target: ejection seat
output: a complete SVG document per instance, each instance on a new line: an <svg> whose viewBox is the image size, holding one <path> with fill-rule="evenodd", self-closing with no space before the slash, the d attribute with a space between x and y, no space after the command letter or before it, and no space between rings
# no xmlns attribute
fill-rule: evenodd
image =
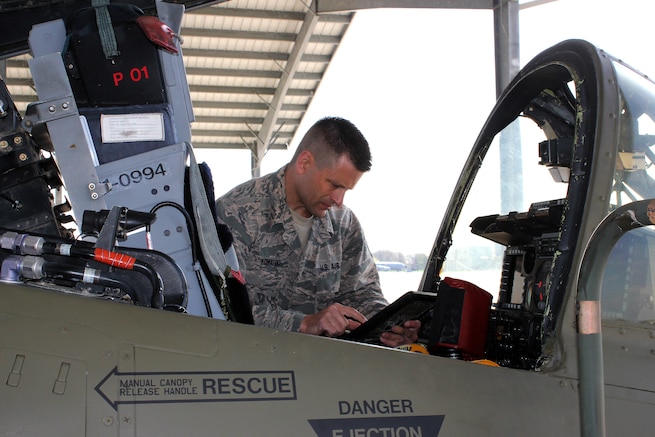
<svg viewBox="0 0 655 437"><path fill-rule="evenodd" d="M208 166L196 164L191 143L190 124L194 118L178 37L184 6L157 1L157 17L144 15L140 9L132 5L93 0L93 7L80 10L65 21L57 20L33 26L29 41L32 58L30 65L39 100L28 107L24 122L31 129L46 125L76 222L83 232L94 233L93 224L101 224L114 208L153 214L156 218L141 228L122 233L119 245L159 251L171 257L183 272L187 289L181 309L191 314L252 323L244 284L239 280L238 267L231 245L229 231L216 226L213 208L213 191Z"/></svg>

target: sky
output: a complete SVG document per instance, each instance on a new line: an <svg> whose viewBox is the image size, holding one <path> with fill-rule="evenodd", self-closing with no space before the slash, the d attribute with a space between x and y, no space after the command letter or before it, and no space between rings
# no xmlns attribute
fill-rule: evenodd
<svg viewBox="0 0 655 437"><path fill-rule="evenodd" d="M272 150L263 159L261 175L275 171L289 161L301 137L315 121L325 116L339 116L351 120L369 140L373 158L373 168L361 178L355 189L346 194L345 201L362 223L371 251L388 250L409 255L430 252L453 188L467 155L495 102L493 12L489 10L411 9L378 9L358 11L342 41L288 150ZM558 0L519 11L520 65L524 65L543 50L561 41L572 38L585 39L654 78L655 58L652 54L655 0ZM212 169L217 197L250 177L250 152L246 150L214 151L196 148L197 161L206 161Z"/></svg>

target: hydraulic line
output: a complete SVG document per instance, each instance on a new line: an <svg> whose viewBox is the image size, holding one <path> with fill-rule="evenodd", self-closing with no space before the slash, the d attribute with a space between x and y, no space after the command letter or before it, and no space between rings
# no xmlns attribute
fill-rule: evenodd
<svg viewBox="0 0 655 437"><path fill-rule="evenodd" d="M150 306L160 309L163 308L164 299L163 296L163 287L161 278L157 272L148 264L128 255L99 248L89 248L73 244L70 252L72 256L78 256L96 261L104 264L123 269L136 271L146 276L149 280L152 286L152 295L150 301Z"/></svg>
<svg viewBox="0 0 655 437"><path fill-rule="evenodd" d="M0 236L0 247L11 250L15 253L21 255L38 255L49 254L84 258L122 269L135 271L147 276L152 286L152 295L146 306L151 306L160 309L164 307L163 286L161 278L157 272L148 264L128 255L94 247L91 243L77 241L72 243L46 239L47 237L22 234L11 231L7 231Z"/></svg>
<svg viewBox="0 0 655 437"><path fill-rule="evenodd" d="M148 303L148 296L142 295L143 293L136 292L127 282L110 276L100 270L87 268L82 268L58 263L48 262L43 263L43 271L46 277L55 279L56 278L73 279L85 283L91 283L111 288L119 288L129 295L137 305L146 306Z"/></svg>
<svg viewBox="0 0 655 437"><path fill-rule="evenodd" d="M115 278L103 271L87 267L79 266L56 262L45 261L43 258L32 255L25 255L16 264L18 273L24 278L37 280L45 278L71 280L89 284L94 284L112 288L119 288L129 295L137 305L148 306L151 300L147 293L135 291L126 281Z"/></svg>

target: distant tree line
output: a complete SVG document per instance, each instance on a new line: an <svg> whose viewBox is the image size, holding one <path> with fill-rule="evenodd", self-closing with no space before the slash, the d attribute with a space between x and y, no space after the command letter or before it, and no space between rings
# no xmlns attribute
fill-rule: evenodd
<svg viewBox="0 0 655 437"><path fill-rule="evenodd" d="M398 252L394 252L387 250L382 250L373 252L374 259L378 262L397 262L404 263L408 271L424 270L428 260L428 256L424 254L416 254L408 255Z"/></svg>

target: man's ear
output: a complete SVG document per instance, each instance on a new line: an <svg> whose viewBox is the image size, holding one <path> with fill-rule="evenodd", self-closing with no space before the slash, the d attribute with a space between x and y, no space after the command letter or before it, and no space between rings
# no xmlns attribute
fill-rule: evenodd
<svg viewBox="0 0 655 437"><path fill-rule="evenodd" d="M300 153L296 161L296 169L299 174L303 174L307 169L309 167L314 163L314 158L313 154L309 151L305 150Z"/></svg>

